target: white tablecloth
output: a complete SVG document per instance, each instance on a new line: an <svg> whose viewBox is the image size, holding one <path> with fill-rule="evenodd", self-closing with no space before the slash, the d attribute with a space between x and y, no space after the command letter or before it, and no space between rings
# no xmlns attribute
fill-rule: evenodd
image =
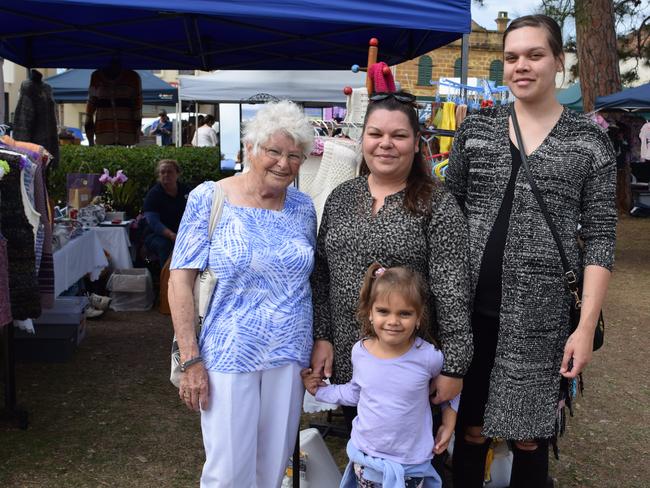
<svg viewBox="0 0 650 488"><path fill-rule="evenodd" d="M98 232L87 231L78 237L69 241L66 245L53 253L55 288L55 296L59 295L89 272L91 281L97 280L102 270L109 265L104 253L102 245L98 237Z"/></svg>
<svg viewBox="0 0 650 488"><path fill-rule="evenodd" d="M127 227L121 226L115 226L109 227L100 226L91 228L91 231L96 233L103 247L109 254L109 259L114 269L127 269L134 268L129 250L130 244Z"/></svg>

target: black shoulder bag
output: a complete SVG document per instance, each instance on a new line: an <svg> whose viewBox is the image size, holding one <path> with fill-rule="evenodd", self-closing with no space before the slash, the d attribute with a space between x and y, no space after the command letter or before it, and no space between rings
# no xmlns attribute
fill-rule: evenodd
<svg viewBox="0 0 650 488"><path fill-rule="evenodd" d="M578 274L571 268L556 228L548 211L542 196L534 180L529 167L513 103L510 108L510 113L522 161L522 165L525 171L533 193L537 200L558 248L564 271L564 277L565 283L574 300L571 307L570 319L571 333L575 331L579 323L581 310L582 282L578 280ZM602 311L601 309L594 335L593 351L597 351L603 344L604 340L604 330L605 326Z"/></svg>

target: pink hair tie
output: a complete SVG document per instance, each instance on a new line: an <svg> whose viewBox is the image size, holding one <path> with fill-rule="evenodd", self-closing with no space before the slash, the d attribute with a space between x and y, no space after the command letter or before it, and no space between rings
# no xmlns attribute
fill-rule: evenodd
<svg viewBox="0 0 650 488"><path fill-rule="evenodd" d="M381 277L379 276L383 275L386 270L385 268L381 267L379 267L374 271L373 276L376 278Z"/></svg>

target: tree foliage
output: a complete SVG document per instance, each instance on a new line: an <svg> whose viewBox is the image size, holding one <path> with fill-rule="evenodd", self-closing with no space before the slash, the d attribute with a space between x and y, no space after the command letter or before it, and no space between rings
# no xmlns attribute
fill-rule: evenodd
<svg viewBox="0 0 650 488"><path fill-rule="evenodd" d="M632 68L620 75L624 85L639 79L638 71L642 63L650 67L650 16L647 11L647 0L612 0L617 38L617 52L620 60L627 60L632 59L636 62ZM541 0L538 11L554 18L564 30L567 21L576 17L575 0ZM567 52L576 52L576 38L570 35L565 41L565 48ZM572 75L577 76L580 67L576 65L571 70Z"/></svg>

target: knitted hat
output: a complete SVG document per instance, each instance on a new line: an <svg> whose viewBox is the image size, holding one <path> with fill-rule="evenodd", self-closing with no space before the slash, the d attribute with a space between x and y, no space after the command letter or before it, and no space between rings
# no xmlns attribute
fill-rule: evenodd
<svg viewBox="0 0 650 488"><path fill-rule="evenodd" d="M368 70L368 75L372 81L373 85L373 91L378 93L381 92L395 92L396 88L392 73L392 72L385 62L379 62L372 65Z"/></svg>

